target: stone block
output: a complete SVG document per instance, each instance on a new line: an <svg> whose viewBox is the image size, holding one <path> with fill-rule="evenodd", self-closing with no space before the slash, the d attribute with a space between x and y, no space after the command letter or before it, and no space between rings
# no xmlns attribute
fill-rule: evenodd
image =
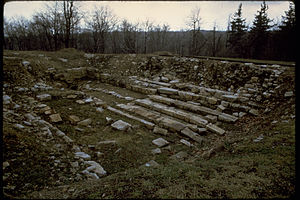
<svg viewBox="0 0 300 200"><path fill-rule="evenodd" d="M58 113L57 114L53 114L49 116L51 122L55 123L63 121L62 120L62 119Z"/></svg>
<svg viewBox="0 0 300 200"><path fill-rule="evenodd" d="M205 127L212 132L222 135L225 134L225 130L224 130L217 126L211 123L210 123Z"/></svg>
<svg viewBox="0 0 300 200"><path fill-rule="evenodd" d="M158 138L154 140L151 142L159 147L162 147L167 145L170 143L168 141L162 138Z"/></svg>

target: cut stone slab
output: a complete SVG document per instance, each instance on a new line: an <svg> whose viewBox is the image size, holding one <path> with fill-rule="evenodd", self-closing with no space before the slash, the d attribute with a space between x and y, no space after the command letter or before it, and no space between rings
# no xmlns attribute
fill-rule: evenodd
<svg viewBox="0 0 300 200"><path fill-rule="evenodd" d="M157 161L152 160L151 160L144 165L147 167L156 167L160 165L156 162Z"/></svg>
<svg viewBox="0 0 300 200"><path fill-rule="evenodd" d="M15 124L14 127L18 129L24 129L25 127L23 125L19 124Z"/></svg>
<svg viewBox="0 0 300 200"><path fill-rule="evenodd" d="M101 141L97 143L100 145L105 144L103 145L108 144L112 144L112 145L116 144L116 141L114 140L108 140L104 141Z"/></svg>
<svg viewBox="0 0 300 200"><path fill-rule="evenodd" d="M222 98L227 101L232 102L236 101L238 98L238 96L232 95L222 95Z"/></svg>
<svg viewBox="0 0 300 200"><path fill-rule="evenodd" d="M237 121L238 119L238 117L235 117L235 116L224 113L223 113L218 116L218 120L226 122L233 122L233 123Z"/></svg>
<svg viewBox="0 0 300 200"><path fill-rule="evenodd" d="M58 123L56 122L61 122L62 120L62 119L58 113L57 114L53 114L49 116L51 122Z"/></svg>
<svg viewBox="0 0 300 200"><path fill-rule="evenodd" d="M293 91L287 91L289 92L285 92L284 97L292 97L293 95Z"/></svg>
<svg viewBox="0 0 300 200"><path fill-rule="evenodd" d="M88 168L86 168L87 171L96 173L97 175L101 177L101 176L105 176L107 173L100 164L94 161L86 161L83 163L90 165Z"/></svg>
<svg viewBox="0 0 300 200"><path fill-rule="evenodd" d="M180 142L185 145L189 147L195 146L192 144L188 141L184 139L181 139Z"/></svg>
<svg viewBox="0 0 300 200"><path fill-rule="evenodd" d="M201 144L203 142L203 138L198 134L194 132L187 127L185 128L181 131L181 134L186 136Z"/></svg>
<svg viewBox="0 0 300 200"><path fill-rule="evenodd" d="M160 134L165 136L168 135L168 130L166 129L161 128L157 126L155 126L153 130L153 133Z"/></svg>
<svg viewBox="0 0 300 200"><path fill-rule="evenodd" d="M34 121L36 118L30 113L28 113L24 115L27 120L30 121Z"/></svg>
<svg viewBox="0 0 300 200"><path fill-rule="evenodd" d="M152 149L151 152L153 154L160 154L161 153L161 149L159 148L155 148L157 149Z"/></svg>
<svg viewBox="0 0 300 200"><path fill-rule="evenodd" d="M188 154L186 152L182 151L178 152L178 153L171 156L170 159L182 160L187 157L188 157Z"/></svg>
<svg viewBox="0 0 300 200"><path fill-rule="evenodd" d="M154 140L151 142L159 147L162 147L167 145L170 143L168 141L162 138L158 138Z"/></svg>
<svg viewBox="0 0 300 200"><path fill-rule="evenodd" d="M80 118L78 116L74 115L70 115L68 119L69 119L69 121L73 124L75 124L80 121Z"/></svg>
<svg viewBox="0 0 300 200"><path fill-rule="evenodd" d="M79 105L85 104L85 101L81 100L76 100L76 103L81 104Z"/></svg>
<svg viewBox="0 0 300 200"><path fill-rule="evenodd" d="M37 95L36 98L41 101L48 101L52 99L50 98L52 98L50 94L39 94L41 95Z"/></svg>
<svg viewBox="0 0 300 200"><path fill-rule="evenodd" d="M131 124L128 123L121 120L119 120L110 125L112 126L112 127L118 130L125 131L130 127L131 127Z"/></svg>
<svg viewBox="0 0 300 200"><path fill-rule="evenodd" d="M77 123L79 125L83 126L87 126L91 124L92 123L92 119L90 118L83 120Z"/></svg>
<svg viewBox="0 0 300 200"><path fill-rule="evenodd" d="M67 95L67 97L65 98L69 99L73 99L77 98L77 95L75 94L70 94L72 95Z"/></svg>
<svg viewBox="0 0 300 200"><path fill-rule="evenodd" d="M91 156L90 155L85 153L86 152L75 152L75 157L82 158L85 160L90 160L91 158Z"/></svg>
<svg viewBox="0 0 300 200"><path fill-rule="evenodd" d="M155 124L151 122L145 120L129 114L121 111L112 107L108 106L107 108L108 110L120 115L124 116L131 119L135 120L143 124L147 128L151 130L154 128ZM121 108L123 108L123 106L125 106L124 108L126 107L125 111L126 110L129 108L125 105L123 104L118 104L117 106ZM130 108L129 110L131 110Z"/></svg>
<svg viewBox="0 0 300 200"><path fill-rule="evenodd" d="M211 123L210 122L207 126L206 125L207 129L215 133L222 135L225 133L225 130L221 129L221 128Z"/></svg>
<svg viewBox="0 0 300 200"><path fill-rule="evenodd" d="M169 129L171 131L175 132L180 131L186 127L185 125L175 120L169 118L163 117L162 117L158 119L160 124L165 128Z"/></svg>
<svg viewBox="0 0 300 200"><path fill-rule="evenodd" d="M178 90L172 88L162 87L160 88L158 88L157 91L161 94L174 95L178 94Z"/></svg>
<svg viewBox="0 0 300 200"><path fill-rule="evenodd" d="M254 109L250 109L249 112L249 113L253 115L258 116L259 114L258 110Z"/></svg>

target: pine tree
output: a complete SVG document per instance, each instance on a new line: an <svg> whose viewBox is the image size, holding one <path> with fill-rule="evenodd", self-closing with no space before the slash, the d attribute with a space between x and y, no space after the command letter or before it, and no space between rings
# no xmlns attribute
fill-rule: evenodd
<svg viewBox="0 0 300 200"><path fill-rule="evenodd" d="M296 59L296 40L297 42L296 33L296 23L295 8L295 4L291 2L290 3L289 10L285 12L285 16L282 17L282 23L279 27L279 30L277 36L278 55L279 55L281 59L287 60L291 60L295 61Z"/></svg>
<svg viewBox="0 0 300 200"><path fill-rule="evenodd" d="M269 32L268 31L272 26L270 25L271 19L269 19L267 13L268 7L265 2L264 0L262 4L261 3L261 8L255 16L253 23L253 25L251 28L249 37L250 41L250 47L252 51L252 57L255 58L265 58L264 51L265 53L266 46L268 43Z"/></svg>
<svg viewBox="0 0 300 200"><path fill-rule="evenodd" d="M244 57L245 54L243 50L244 48L244 37L246 33L247 29L245 20L246 19L242 18L242 4L241 2L237 11L232 18L232 21L230 21L229 40L228 38L229 46L229 47L237 57Z"/></svg>

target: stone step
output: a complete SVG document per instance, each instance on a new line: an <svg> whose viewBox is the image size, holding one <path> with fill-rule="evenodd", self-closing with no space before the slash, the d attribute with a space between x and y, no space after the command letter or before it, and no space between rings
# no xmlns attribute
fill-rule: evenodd
<svg viewBox="0 0 300 200"><path fill-rule="evenodd" d="M168 116L164 116L164 115L155 111L149 110L145 108L131 103L126 103L128 104L119 104L117 105L120 109L125 110L129 112L137 114L142 117L146 118L147 120L151 121L156 124L160 127L168 130L172 132L175 132L179 134L184 135L198 142L202 141L202 140L199 134L191 130L190 130L189 134L186 132L181 133L183 132L181 131L187 128L191 129L193 128L202 133L203 133L203 128L199 128L195 127L192 125L187 123L181 122L173 118Z"/></svg>
<svg viewBox="0 0 300 200"><path fill-rule="evenodd" d="M126 87L131 90L145 94L150 94L154 95L157 94L166 95L171 98L180 100L185 101L195 101L195 103L199 102L202 106L208 107L214 110L220 105L224 102L229 104L229 106L225 108L221 111L233 113L235 111L241 111L249 113L250 107L257 108L261 108L262 106L256 103L252 103L249 99L249 94L241 94L237 95L237 94L231 92L214 89L197 86L190 84L182 83L178 83L184 86L174 88L189 89L192 91L195 91L196 93L188 91L184 91L175 89L170 87L162 87L159 85L145 82L139 80L135 80L134 83L139 85L130 85ZM161 82L163 86L166 83ZM153 82L158 82L156 81L150 81Z"/></svg>
<svg viewBox="0 0 300 200"><path fill-rule="evenodd" d="M107 109L112 112L113 112L122 116L124 116L128 118L132 119L141 123L146 127L151 130L154 128L155 124L152 123L148 121L137 117L124 112L120 110L114 108L110 106L107 107Z"/></svg>
<svg viewBox="0 0 300 200"><path fill-rule="evenodd" d="M203 119L196 116L196 114L193 118L192 115L187 115L191 118L187 120L183 119L189 122L191 122L189 123L180 122L172 117L168 116L163 116L161 113L147 109L141 106L135 105L131 104L133 103L130 103L126 104L118 104L117 106L120 108L125 110L139 115L154 123L159 125L160 127L165 128L173 132L177 132L181 133L181 132L184 128L188 127L192 129L193 125L191 123L198 125L203 128L208 129L212 132L220 134L224 134L225 130L211 123L209 127L208 126L208 122L204 120ZM199 128L196 127L197 131L198 132L202 134L203 133L203 129ZM193 131L195 131L194 128Z"/></svg>
<svg viewBox="0 0 300 200"><path fill-rule="evenodd" d="M213 115L218 117L218 120L225 122L236 122L238 118L234 116L211 109L206 107L193 104L178 100L176 100L169 98L156 95L149 95L149 98L154 101L169 105L170 106L174 106L184 110L186 110L201 114L208 115Z"/></svg>
<svg viewBox="0 0 300 200"><path fill-rule="evenodd" d="M148 99L138 99L134 101L134 103L162 113L169 115L176 118L180 119L189 123L195 124L201 127L205 127L208 122L208 121L203 118L202 116L189 113L182 110L167 106L167 105L154 102Z"/></svg>

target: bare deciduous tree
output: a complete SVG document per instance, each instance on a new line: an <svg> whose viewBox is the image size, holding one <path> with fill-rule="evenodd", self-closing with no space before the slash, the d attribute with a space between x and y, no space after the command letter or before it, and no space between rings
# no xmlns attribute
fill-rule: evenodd
<svg viewBox="0 0 300 200"><path fill-rule="evenodd" d="M110 8L106 6L102 6L100 7L95 7L92 15L92 19L86 21L88 25L88 27L92 29L93 34L94 46L94 51L97 52L104 53L105 51L105 42L107 37L107 33L113 29L117 23L117 17L115 16Z"/></svg>

